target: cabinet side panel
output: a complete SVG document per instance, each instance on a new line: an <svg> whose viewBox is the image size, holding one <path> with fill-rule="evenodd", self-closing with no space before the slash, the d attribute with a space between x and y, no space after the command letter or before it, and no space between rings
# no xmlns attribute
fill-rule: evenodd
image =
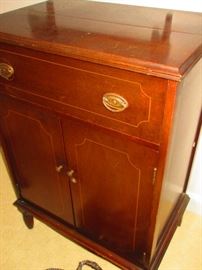
<svg viewBox="0 0 202 270"><path fill-rule="evenodd" d="M158 213L156 230L155 235L157 240L167 220L175 206L180 195L183 191L192 150L196 131L200 115L202 100L202 94L201 90L202 84L201 76L202 68L202 59L196 65L180 84L177 90L177 94L176 103L172 133L169 146L164 176L161 196Z"/></svg>

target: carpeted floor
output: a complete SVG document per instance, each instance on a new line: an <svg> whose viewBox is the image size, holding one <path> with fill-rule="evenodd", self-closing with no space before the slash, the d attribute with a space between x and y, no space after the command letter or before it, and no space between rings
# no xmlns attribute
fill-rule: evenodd
<svg viewBox="0 0 202 270"><path fill-rule="evenodd" d="M20 214L11 203L16 199L4 164L0 154L0 226L1 230L0 241L0 270L44 270L48 268L60 268L66 270L76 270L79 261L88 259L95 261L105 270L118 270L119 268L96 256L61 236L35 219L35 227L31 230L26 229ZM182 225L177 231L158 270L202 270L202 218L190 212L186 212ZM91 268L83 267L86 270Z"/></svg>

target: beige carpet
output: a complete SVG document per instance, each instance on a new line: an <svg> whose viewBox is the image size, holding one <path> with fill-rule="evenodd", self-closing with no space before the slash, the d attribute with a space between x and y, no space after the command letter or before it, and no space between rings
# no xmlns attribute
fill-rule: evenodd
<svg viewBox="0 0 202 270"><path fill-rule="evenodd" d="M46 226L36 220L34 229L29 230L25 227L20 214L11 203L16 199L6 170L0 154L0 226L1 230L0 243L0 270L44 270L48 268L61 268L65 270L76 270L79 261L87 259L96 261L104 270L118 270L119 268L96 256L61 236ZM182 225L177 231L161 264L159 270L202 270L202 227L201 218L187 211ZM85 270L90 268L84 267Z"/></svg>

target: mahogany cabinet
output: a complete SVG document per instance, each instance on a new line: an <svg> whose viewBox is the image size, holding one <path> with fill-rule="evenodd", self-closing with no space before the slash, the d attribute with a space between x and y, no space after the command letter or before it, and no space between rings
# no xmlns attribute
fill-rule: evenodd
<svg viewBox="0 0 202 270"><path fill-rule="evenodd" d="M3 149L11 175L17 198L15 205L22 212L25 223L29 228L33 228L33 216L65 236L124 269L157 269L175 230L180 223L189 198L186 194L186 189L199 130L202 95L200 81L202 67L201 60L201 14L148 8L83 1L50 1L1 15L0 20L0 136ZM185 18L190 22L189 27L185 22Z"/></svg>

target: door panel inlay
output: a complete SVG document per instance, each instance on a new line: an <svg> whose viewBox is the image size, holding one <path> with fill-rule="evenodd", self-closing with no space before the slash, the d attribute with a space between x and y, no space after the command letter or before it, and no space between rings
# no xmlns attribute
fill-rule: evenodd
<svg viewBox="0 0 202 270"><path fill-rule="evenodd" d="M119 150L85 138L81 144L76 144L75 146L79 183L82 218L82 227L87 228L87 232L91 234L93 232L93 236L99 236L100 240L110 242L107 244L116 245L120 250L122 249L135 250L135 237L138 207L139 192L141 175L141 170L131 161L128 153ZM113 221L122 215L122 224ZM89 168L83 167L83 159L86 159L84 164L88 163L91 165ZM126 225L130 224L129 232L124 229ZM94 162L94 156L99 156L99 161ZM105 207L110 204L110 208ZM125 172L127 172L127 178L125 179L126 175ZM130 193L129 197L125 196ZM95 223L98 224L96 229Z"/></svg>

